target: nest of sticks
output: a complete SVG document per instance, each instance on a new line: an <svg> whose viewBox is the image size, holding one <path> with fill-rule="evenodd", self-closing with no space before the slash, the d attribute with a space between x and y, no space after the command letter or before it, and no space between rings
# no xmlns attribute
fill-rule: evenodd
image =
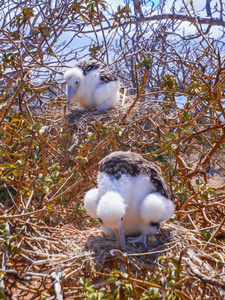
<svg viewBox="0 0 225 300"><path fill-rule="evenodd" d="M158 288L163 298L171 288L168 284L168 275L176 269L177 273L176 290L182 299L201 299L203 294L214 299L223 299L225 287L224 279L222 275L224 271L223 248L222 244L203 243L201 236L201 231L188 229L178 224L165 224L157 237L157 245L149 245L148 250L139 245L127 244L126 254L117 249L115 240L105 237L99 228L94 227L78 230L71 224L56 228L40 226L35 226L38 234L35 238L33 234L24 234L19 246L23 252L14 256L12 261L7 264L7 284L10 288L8 296L17 299L39 299L43 297L54 299L63 293L63 299L84 299L84 291L80 283L80 278L84 277L92 280L92 288L99 290L102 287L110 286L109 279L116 276L118 280L123 280L132 284L136 291L140 293L151 288ZM118 269L116 275L110 272ZM159 283L152 280L159 277ZM169 270L167 273L161 270ZM127 278L122 276L128 274Z"/></svg>
<svg viewBox="0 0 225 300"><path fill-rule="evenodd" d="M24 214L13 213L4 215L8 203L1 207L1 228L8 232L8 236L16 236L15 249L10 249L10 242L4 245L2 255L3 266L1 271L4 276L4 289L6 298L11 299L85 299L84 293L91 293L97 297L103 287L106 289L105 296L125 295L123 299L138 299L152 289L157 289L162 299L169 296L184 299L223 299L225 291L225 263L224 251L225 231L223 177L219 188L211 193L206 181L208 175L201 170L201 155L208 152L194 135L191 144L187 143L180 153L171 150L177 139L175 133L186 129L181 126L173 126L174 119L179 117L180 112L176 111L170 104L161 105L156 101L143 100L134 104L134 100L130 98L120 106L102 114L85 111L76 106L71 111L60 109L47 111L33 115L37 120L46 122L45 128L41 129L45 148L44 157L46 161L56 160L61 168L62 184L56 186L42 199L41 208ZM176 206L176 214L170 221L164 224L160 233L156 235L157 243L153 245L149 244L147 249L138 244L127 244L126 254L118 249L116 241L103 235L97 222L89 218L84 212L82 202L84 194L88 189L95 186L98 169L98 162L105 156L115 150L130 150L140 153L148 159L154 160L161 168L173 193ZM187 165L187 160L195 166L193 177L189 177L191 167ZM92 281L89 291L81 277ZM193 122L191 126L193 130L202 126ZM198 187L193 187L193 180L200 180ZM129 295L126 285L130 285L132 290ZM178 165L170 173L171 165ZM181 200L181 194L186 196L186 201ZM193 155L188 157L188 150L192 151ZM183 162L183 170L179 168ZM112 287L117 285L117 291ZM217 128L216 135L221 129ZM32 207L36 206L33 200ZM166 155L166 160L161 158Z"/></svg>

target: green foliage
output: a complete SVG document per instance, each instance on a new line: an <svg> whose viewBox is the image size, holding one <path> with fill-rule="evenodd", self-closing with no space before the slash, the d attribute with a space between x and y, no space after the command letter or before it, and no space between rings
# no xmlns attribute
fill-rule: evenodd
<svg viewBox="0 0 225 300"><path fill-rule="evenodd" d="M180 63L185 70L181 75L181 69L171 70L172 63L177 61L177 56L173 59L171 50L168 66L162 48L167 45L170 28L165 22L165 31L160 22L155 35L151 32L153 43L149 48L149 42L142 39L151 26L142 31L140 24L133 26L129 21L135 21L129 5L119 5L115 11L110 12L105 0L79 0L60 5L54 9L48 3L32 6L32 2L20 3L11 16L12 9L6 11L6 28L1 29L3 48L0 66L0 73L2 79L0 95L0 189L1 215L6 214L10 216L9 226L12 235L8 236L4 221L0 221L0 249L8 254L7 268L16 268L22 275L27 269L27 261L22 257L20 245L29 249L26 255L30 255L30 251L53 255L61 251L55 245L45 249L45 243L35 238L47 233L56 244L64 245L67 231L63 228L59 235L52 229L60 230L62 225L72 222L78 231L91 224L97 224L88 219L83 207L83 197L86 191L95 185L99 161L105 156L115 150L138 152L150 161L155 161L160 167L172 193L178 214L168 221L171 231L179 224L176 235L182 226L194 234L195 247L203 249L213 234L212 229L198 230L215 224L219 226L224 218L223 211L224 191L217 191L204 182L205 169L212 164L219 165L224 169L223 158L219 158L224 148L224 95L224 81L223 62L217 48L212 51L213 45L195 53L203 56L203 63L207 57L209 66L205 72L198 70L196 66L187 67ZM146 270L133 271L133 264L130 271L126 271L127 265L121 259L122 270L112 269L107 265L104 277L93 275L94 263L90 269L84 264L85 270L83 274L91 279L80 278L83 296L87 299L136 299L141 300L166 298L174 300L185 299L184 292L188 295L192 288L185 278L192 277L194 294L203 290L201 280L188 273L181 256L179 244L172 250L155 260L153 270L148 260ZM61 107L66 98L62 74L64 66L71 65L71 59L79 60L89 50L89 57L95 58L107 66L113 65L120 75L133 94L124 94L126 104L104 114L87 115L72 124L62 117ZM91 43L80 50L75 49L65 54L71 45L59 43L66 29L75 35L70 40L77 42L77 38L82 38L92 29ZM33 293L37 288L47 293L36 297L49 297L54 292L44 280L34 281L30 283ZM128 113L127 120L122 120L140 90L143 70L149 75L141 97ZM49 274L49 264L37 265L29 265L30 272ZM191 245L191 240L180 233L179 242L181 249ZM210 244L210 251L222 249L224 241L219 241L215 238ZM205 281L204 291L212 293L217 286ZM213 266L216 273L220 266L214 256L208 266ZM5 286L9 293L15 280L11 278ZM146 100L152 90L156 92L158 98ZM185 104L182 109L177 103L180 96L184 99ZM68 291L67 280L60 282ZM59 262L61 270L68 265ZM165 248L174 241L172 236ZM7 278L7 273L2 272L0 276ZM71 277L72 284L78 282ZM105 280L102 288L98 284ZM133 39L128 38L131 30ZM37 259L33 253L30 259ZM27 292L26 281L23 290ZM204 258L211 256L209 251ZM71 267L78 268L75 262ZM0 290L0 298L4 296ZM109 27L108 31L101 28ZM24 285L21 280L19 286Z"/></svg>
<svg viewBox="0 0 225 300"><path fill-rule="evenodd" d="M145 68L145 69L149 70L151 65L152 65L152 60L149 58L145 57L144 60L143 60L135 67L138 69L144 66Z"/></svg>
<svg viewBox="0 0 225 300"><path fill-rule="evenodd" d="M83 1L79 1L74 3L70 6L69 10L72 14L72 19L75 23L76 13L78 13L84 22L87 23L87 21L90 21L93 25L97 25L102 21L103 13L106 9L106 4L108 3L104 0L87 0ZM84 4L85 1L85 6Z"/></svg>
<svg viewBox="0 0 225 300"><path fill-rule="evenodd" d="M161 281L162 277L165 278L164 286L167 286L166 293L166 299L180 300L181 298L182 292L178 291L176 283L184 276L179 277L183 267L179 265L179 261L173 256L167 257L159 256L158 259L161 263L164 261L167 267L163 268L159 268L154 272L152 281L151 279L151 284L157 285L159 287L142 288L140 291L135 284L135 279L131 282L134 282L134 285L132 285L129 279L129 275L115 269L111 270L111 271L106 283L106 287L99 289L95 289L91 281L83 277L79 279L85 293L82 295L88 299L94 300L101 299L113 299L111 300L123 299L154 300L160 300L162 296L160 289L161 286L163 290ZM134 292L133 287L135 287L135 291ZM135 298L133 297L135 292Z"/></svg>
<svg viewBox="0 0 225 300"><path fill-rule="evenodd" d="M111 290L107 290L106 288L102 288L98 291L91 287L92 281L88 281L84 278L80 278L80 282L83 287L84 291L86 291L87 292L82 295L87 298L85 299L95 300L99 299L103 300L106 299L110 300L123 299L131 299L129 298L133 296L132 286L131 285L128 281L123 280L119 280L119 278L117 277L109 277L107 281L107 284L111 286ZM110 274L116 274L120 275L122 279L124 279L128 278L128 274L120 272L116 270L112 270ZM142 299L146 299L144 298L139 298Z"/></svg>
<svg viewBox="0 0 225 300"><path fill-rule="evenodd" d="M9 236L7 230L6 231L6 226L3 220L0 220L0 251L4 252L5 251L7 250L8 251L11 253L21 254L22 252L22 250L21 249L17 247L16 243L17 241L17 237L13 235Z"/></svg>
<svg viewBox="0 0 225 300"><path fill-rule="evenodd" d="M168 74L161 76L161 81L160 86L165 89L169 92L173 92L178 91L178 85L174 75Z"/></svg>
<svg viewBox="0 0 225 300"><path fill-rule="evenodd" d="M149 291L144 292L144 294L141 299L144 300L150 300L154 299L155 300L159 300L161 295L160 294L159 289L157 288L150 288Z"/></svg>
<svg viewBox="0 0 225 300"><path fill-rule="evenodd" d="M192 95L199 95L201 93L202 89L203 85L204 86L201 81L194 76L191 81L187 88L185 89L185 93L190 93Z"/></svg>
<svg viewBox="0 0 225 300"><path fill-rule="evenodd" d="M212 235L210 231L204 230L205 231L201 231L200 234L203 238L207 241L210 239Z"/></svg>
<svg viewBox="0 0 225 300"><path fill-rule="evenodd" d="M102 50L100 46L95 44L91 44L93 45L89 48L90 56L94 58L95 58L100 51Z"/></svg>
<svg viewBox="0 0 225 300"><path fill-rule="evenodd" d="M10 24L12 28L19 26L21 26L21 22L24 23L26 23L30 18L34 16L34 11L32 7L23 7L21 13L16 15L14 20L13 21L12 20Z"/></svg>
<svg viewBox="0 0 225 300"><path fill-rule="evenodd" d="M10 198L10 193L13 197L14 196L16 195L16 191L13 187L9 186L8 188L8 192L7 190L4 186L3 188L3 183L4 182L0 181L0 188L1 186L0 193L0 203L5 203L12 198Z"/></svg>
<svg viewBox="0 0 225 300"><path fill-rule="evenodd" d="M117 8L117 12L116 10L115 13L113 15L115 21L119 21L123 19L126 20L130 17L131 11L129 7L129 5L123 6L119 5Z"/></svg>

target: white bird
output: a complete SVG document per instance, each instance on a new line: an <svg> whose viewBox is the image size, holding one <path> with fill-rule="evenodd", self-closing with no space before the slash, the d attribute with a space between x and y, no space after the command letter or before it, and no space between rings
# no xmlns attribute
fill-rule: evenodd
<svg viewBox="0 0 225 300"><path fill-rule="evenodd" d="M120 94L119 92L120 88L120 83L117 77L109 71L102 68L102 65L99 63L91 61L83 61L76 64L74 68L69 69L65 72L64 77L67 84L68 101L78 103L85 108L89 110L96 108L100 111L105 111L116 106L119 102Z"/></svg>
<svg viewBox="0 0 225 300"><path fill-rule="evenodd" d="M141 235L140 237L133 239L132 242L143 242L146 246L146 239L148 235L153 239L155 234L159 231L161 222L168 220L172 215L174 211L174 205L171 199L171 195L159 168L153 162L149 162L140 155L135 153L118 151L110 154L103 159L100 163L100 170L98 174L98 188L91 189L86 194L84 198L84 203L86 211L91 217L99 219L102 225L102 229L105 234L110 235L115 234L121 248L125 250L125 239L124 235L133 236Z"/></svg>

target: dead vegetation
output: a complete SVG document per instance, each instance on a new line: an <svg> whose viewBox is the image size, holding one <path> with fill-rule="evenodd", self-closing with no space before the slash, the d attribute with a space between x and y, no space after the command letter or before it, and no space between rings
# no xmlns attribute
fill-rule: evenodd
<svg viewBox="0 0 225 300"><path fill-rule="evenodd" d="M62 109L50 110L32 114L25 117L15 111L6 119L2 111L2 132L1 185L2 201L1 214L1 245L2 253L1 286L4 290L5 299L117 299L169 299L223 299L225 287L224 272L224 243L225 237L224 220L224 190L222 186L217 190L207 184L207 180L215 176L210 171L211 166L223 184L224 160L217 159L223 156L224 123L219 120L223 110L218 115L216 106L210 116L210 123L199 123L199 118L207 118L212 106L205 106L203 112L194 117L195 102L183 109L177 109L175 104L165 99L161 102L138 99L133 106L135 99L128 97L121 106L101 115L84 111L76 106L66 112ZM114 240L104 237L100 231L98 222L89 219L83 210L82 200L85 192L95 185L99 159L116 150L130 150L140 153L148 159L153 160L160 166L173 194L177 212L157 236L158 243L144 250L141 246L128 244L126 254L117 249Z"/></svg>
<svg viewBox="0 0 225 300"><path fill-rule="evenodd" d="M225 79L224 66L225 60L219 53L224 43L210 43L200 30L197 17L193 21L202 39L198 51L184 42L179 50L186 51L186 59L182 57L163 35L158 36L158 32L167 33L174 23L169 20L164 29L161 22L155 31L151 25L156 40L152 39L151 58L144 41L140 49L136 40L131 54L127 51L124 59L129 67L120 74L122 78L132 70L133 95L126 95L126 87L121 94L121 105L103 114L84 111L78 106L63 108L65 96L63 84L58 84L57 76L61 75L62 61L69 62L71 56L78 55L75 49L64 55L64 44L56 52L54 46L62 30L59 15L67 25L68 17L72 18L71 31L76 17L80 24L74 36L79 36L86 25L91 23L94 29L100 22L104 7L103 1L91 1L86 11L81 0L76 6L72 1L68 10L64 1L54 10L47 2L40 7L40 16L49 15L40 25L30 21L37 21L32 7L16 6L4 13L4 23L10 30L1 30L4 53L1 64L0 133L0 255L1 262L0 277L0 299L136 299L160 299L183 300L224 299L225 287L225 183L224 179L225 169L224 149L225 143L225 116L224 101ZM116 241L103 236L98 221L89 218L83 208L83 198L86 191L95 185L99 161L108 154L118 150L129 150L139 153L160 166L173 195L176 211L157 236L157 243L145 249L140 245L127 244L127 252L123 253L117 249ZM126 6L114 14L114 25L117 33L119 18L128 18L131 10ZM105 50L98 46L90 48L90 56L103 58ZM123 32L116 68L124 63L121 57L126 31ZM32 80L43 71L47 80L40 83ZM109 36L109 43L105 42L107 61L110 57L107 46L113 42ZM151 78L152 90L145 87ZM131 79L127 77L125 81L130 83ZM51 34L55 34L50 44ZM182 106L177 103L181 98ZM126 20L125 26L130 26Z"/></svg>

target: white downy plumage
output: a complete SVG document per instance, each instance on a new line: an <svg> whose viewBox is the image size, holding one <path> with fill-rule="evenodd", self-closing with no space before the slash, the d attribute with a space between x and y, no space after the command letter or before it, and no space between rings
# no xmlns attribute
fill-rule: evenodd
<svg viewBox="0 0 225 300"><path fill-rule="evenodd" d="M92 189L87 192L84 199L84 203L87 213L94 218L99 218L102 224L102 228L103 232L109 235L115 234L121 247L125 250L125 240L124 235L133 236L142 235L138 238L134 238L133 242L141 241L146 245L146 237L149 235L153 237L159 231L161 222L165 221L171 217L174 211L174 207L173 203L169 198L170 194L164 180L155 164L147 161L139 155L131 152L122 152L118 151L109 155L100 162L100 171L98 175L98 188Z"/></svg>
<svg viewBox="0 0 225 300"><path fill-rule="evenodd" d="M103 69L101 64L95 62L89 61L82 61L73 68L67 70L64 75L65 80L67 84L68 101L78 103L85 108L89 110L96 108L100 111L105 111L116 106L119 102L120 94L119 92L120 88L120 83L117 77L107 70Z"/></svg>

